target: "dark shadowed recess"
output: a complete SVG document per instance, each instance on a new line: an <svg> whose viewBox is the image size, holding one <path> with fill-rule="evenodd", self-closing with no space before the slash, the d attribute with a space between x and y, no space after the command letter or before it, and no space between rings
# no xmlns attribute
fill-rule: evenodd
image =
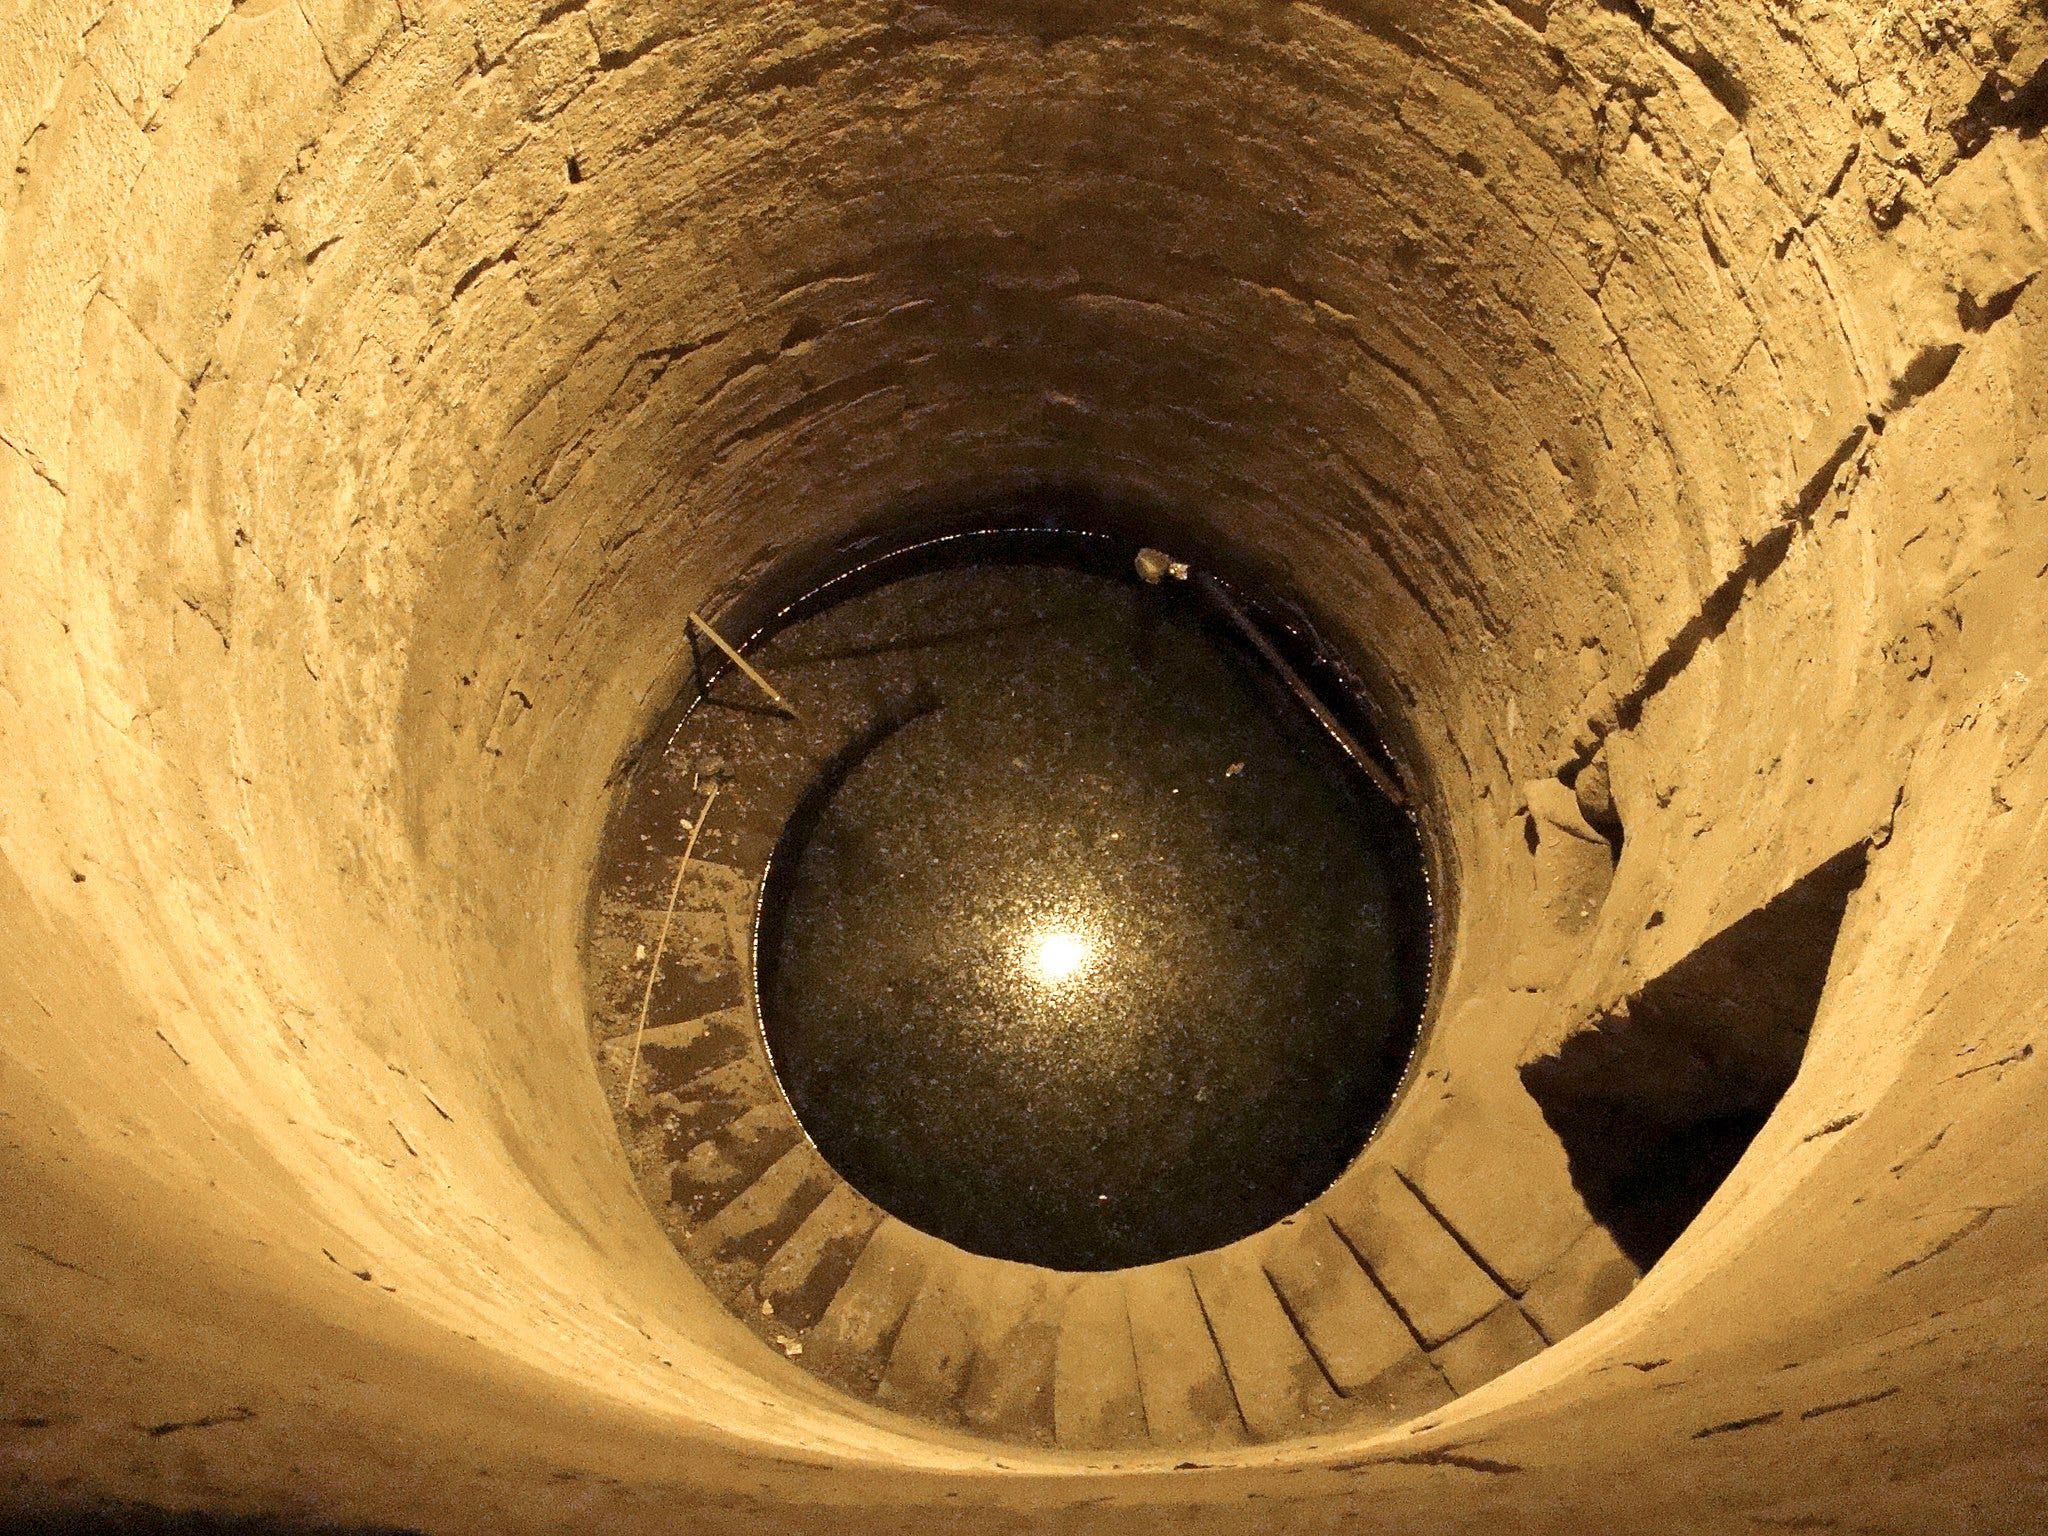
<svg viewBox="0 0 2048 1536"><path fill-rule="evenodd" d="M1549 1056L1524 1067L1523 1080L1566 1149L1573 1178L1594 1215L1636 1264L1646 1269L1666 1251L1728 1176L1796 1076L1828 974L1848 899L1864 879L1867 845L1860 842L1809 872L1770 902L1722 931Z"/></svg>

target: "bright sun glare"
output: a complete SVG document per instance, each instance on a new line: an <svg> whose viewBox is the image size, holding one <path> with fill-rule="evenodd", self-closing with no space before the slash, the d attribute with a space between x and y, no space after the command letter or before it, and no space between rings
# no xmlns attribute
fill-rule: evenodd
<svg viewBox="0 0 2048 1536"><path fill-rule="evenodd" d="M1074 978L1086 968L1091 957L1093 945L1083 935L1067 930L1052 930L1040 934L1035 941L1032 958L1033 968L1038 978L1047 983L1063 982Z"/></svg>

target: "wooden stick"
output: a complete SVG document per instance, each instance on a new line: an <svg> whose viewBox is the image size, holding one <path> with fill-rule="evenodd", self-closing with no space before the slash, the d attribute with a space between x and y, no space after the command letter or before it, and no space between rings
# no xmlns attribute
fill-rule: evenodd
<svg viewBox="0 0 2048 1536"><path fill-rule="evenodd" d="M1198 572L1191 583L1234 624L1342 751L1396 807L1405 809L1409 801L1400 786L1373 760L1359 741L1347 730L1214 577Z"/></svg>
<svg viewBox="0 0 2048 1536"><path fill-rule="evenodd" d="M690 830L686 845L672 884L643 994L622 1105L628 1108L653 995L683 877L720 788L720 783L714 779L698 818Z"/></svg>
<svg viewBox="0 0 2048 1536"><path fill-rule="evenodd" d="M797 712L787 699L768 682L765 677L745 660L738 650L726 641L700 613L692 609L687 616L732 662L781 709L795 719Z"/></svg>

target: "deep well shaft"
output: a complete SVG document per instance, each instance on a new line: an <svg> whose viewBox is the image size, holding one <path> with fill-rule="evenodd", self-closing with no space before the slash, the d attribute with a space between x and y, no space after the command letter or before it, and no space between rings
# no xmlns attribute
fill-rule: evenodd
<svg viewBox="0 0 2048 1536"><path fill-rule="evenodd" d="M2048 284L2048 15L2028 0L1759 7L1750 0L1354 0L1185 4L343 0L9 0L0 23L0 588L0 1507L29 1516L121 1504L439 1531L1345 1531L2024 1531L2048 1524L2048 1168L2039 959L2048 941ZM737 1316L648 1196L591 1052L584 940L599 835L637 750L697 673L693 610L739 645L769 592L969 506L1065 495L1202 569L1291 596L1357 674L1429 837L1441 957L1416 1067L1317 1252L1277 1247L1141 1291L1078 1285L1046 1337L1044 1439L984 1436L963 1403L997 1298L915 1310L934 1261L911 1241L868 1262L878 1311L847 1324L869 1392L805 1370ZM1316 1321L1323 1303L1387 1308L1390 1354ZM1216 1351L1182 1381L1146 1329ZM1192 1454L1173 1436L1236 1413L1232 1441Z"/></svg>

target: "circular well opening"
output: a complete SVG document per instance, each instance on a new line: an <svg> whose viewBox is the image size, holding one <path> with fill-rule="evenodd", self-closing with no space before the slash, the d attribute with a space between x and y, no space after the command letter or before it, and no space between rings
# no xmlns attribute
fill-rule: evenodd
<svg viewBox="0 0 2048 1536"><path fill-rule="evenodd" d="M791 736L785 765L810 775L769 861L756 946L760 1015L777 1077L804 1131L840 1175L878 1205L922 1230L978 1253L1072 1271L1123 1267L1210 1249L1256 1231L1311 1201L1354 1158L1388 1107L1413 1048L1427 988L1428 907L1415 828L1361 773L1208 589L1137 580L1128 545L1101 537L1040 533L955 538L880 561L795 607L748 655L804 696L802 716L759 726ZM838 743L820 763L795 743L804 736Z"/></svg>

